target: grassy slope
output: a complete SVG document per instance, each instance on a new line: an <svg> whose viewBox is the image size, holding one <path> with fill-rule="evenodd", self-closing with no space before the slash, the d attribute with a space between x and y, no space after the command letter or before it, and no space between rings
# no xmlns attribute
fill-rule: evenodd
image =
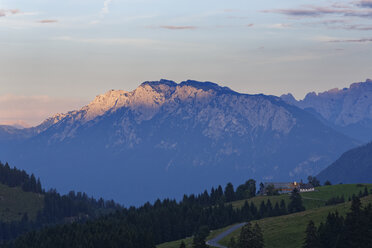
<svg viewBox="0 0 372 248"><path fill-rule="evenodd" d="M329 207L325 207L325 201L332 197L344 195L346 200L354 194L358 194L361 189L362 193L365 187L358 187L355 183L350 185L336 185L319 187L313 192L302 193L303 201L307 210L321 208L314 212L319 213L319 217L322 221L327 215L332 210L334 206ZM283 198L288 205L289 199L289 195L285 195L273 196L258 196L248 200L249 203L252 202L258 207L263 200L266 202L269 198L273 205L273 207L276 202L280 202ZM158 245L157 248L178 248L182 240L179 240ZM234 207L239 208L243 206L245 200L237 201L232 203ZM224 228L217 230L213 231L208 239L209 239L228 228ZM185 238L186 247L191 247L192 238ZM268 218L260 221L264 221L271 219L283 218L289 216L283 216L279 217L273 218ZM362 184L367 186L370 191L372 188L372 184ZM292 223L295 229L297 229L297 223ZM265 236L266 236L268 232L271 232L271 230L267 231L264 230ZM269 227L270 223L264 226ZM307 223L303 224L306 226ZM273 246L267 246L270 247L275 247ZM307 213L307 211L302 213ZM323 215L320 213L324 213ZM279 232L282 230L278 230ZM266 237L265 238L266 243Z"/></svg>
<svg viewBox="0 0 372 248"><path fill-rule="evenodd" d="M341 204L313 209L298 213L289 215L262 219L257 221L263 231L265 246L265 248L297 248L302 246L305 235L306 226L310 220L314 221L316 225L325 220L329 212L334 212L337 210L341 215L345 215L350 210L351 202ZM237 239L241 230L238 230L219 242L226 246L233 235ZM372 194L367 197L362 199L363 204L372 203Z"/></svg>
<svg viewBox="0 0 372 248"><path fill-rule="evenodd" d="M16 221L21 220L24 213L27 213L30 219L35 219L38 211L42 209L44 202L43 196L38 194L28 192L24 192L21 188L11 188L5 185L0 184L0 221L7 222L12 221Z"/></svg>

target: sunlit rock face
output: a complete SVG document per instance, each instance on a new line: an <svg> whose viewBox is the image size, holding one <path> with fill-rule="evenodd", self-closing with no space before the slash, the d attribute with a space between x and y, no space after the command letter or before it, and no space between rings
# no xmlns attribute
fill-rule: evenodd
<svg viewBox="0 0 372 248"><path fill-rule="evenodd" d="M344 152L358 143L325 125L314 116L274 96L241 94L230 89L210 82L185 81L178 84L167 79L153 82L145 82L132 92L113 90L98 96L89 104L81 109L53 116L34 129L32 134L3 151L0 155L15 163L19 167L31 170L40 176L49 185L64 190L83 190L98 196L116 199L125 203L139 203L159 197L179 197L186 192L197 192L213 185L223 184L227 182L240 183L249 178L254 178L258 181L303 179L318 172Z"/></svg>
<svg viewBox="0 0 372 248"><path fill-rule="evenodd" d="M307 94L303 100L298 101L290 94L281 97L286 102L307 110L314 113L328 122L332 126L338 130L354 138L367 142L372 140L372 80L367 79L365 82L355 83L351 84L349 88L339 89L334 89L327 91L318 94L314 92Z"/></svg>

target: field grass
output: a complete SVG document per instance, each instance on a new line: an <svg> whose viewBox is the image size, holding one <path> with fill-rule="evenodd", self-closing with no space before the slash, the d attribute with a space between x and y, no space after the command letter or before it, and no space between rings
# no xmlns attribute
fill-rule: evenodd
<svg viewBox="0 0 372 248"><path fill-rule="evenodd" d="M345 214L349 209L349 203L326 207L325 202L330 198L343 195L346 200L354 194L358 195L360 191L364 192L364 186L367 186L369 193L372 189L372 184L366 184L360 185L352 184L346 185L337 185L317 187L315 192L311 192L301 193L304 205L307 211L291 215L263 219L258 221L258 222L263 229L266 247L300 247L304 236L304 231L308 222L312 217L316 224L324 221L329 212L335 211L336 209L341 213ZM248 200L248 204L252 202L258 207L262 201L270 200L273 206L283 198L287 205L289 202L289 197L288 193L283 195L275 196L258 196ZM178 248L182 240L179 240L158 245L157 248ZM277 246L283 242L287 244L285 240L291 240L291 236L294 232L298 237L294 238L295 243L285 246ZM234 208L241 208L244 204L245 200L233 202L227 204L232 204ZM213 231L208 238L209 240L218 234L229 228L229 227ZM192 237L183 239L187 247L191 247L192 241ZM225 244L229 242L231 235L229 237L221 241L221 244ZM370 195L366 200L372 202L372 197ZM233 234L237 235L241 231L237 231ZM280 237L284 237L282 241Z"/></svg>
<svg viewBox="0 0 372 248"><path fill-rule="evenodd" d="M341 204L313 209L298 213L282 216L262 219L254 222L259 224L262 229L264 238L265 248L297 248L302 246L305 235L306 226L310 220L313 220L316 225L318 225L326 219L328 213L338 211L340 215L346 215L346 213L350 211L351 202L347 202ZM228 246L227 245L232 237L238 238L240 230L238 230L221 240L220 244ZM369 197L362 198L363 206L372 202L372 195L367 196Z"/></svg>
<svg viewBox="0 0 372 248"><path fill-rule="evenodd" d="M44 197L42 195L28 192L24 192L21 188L17 187L16 188L12 188L2 184L0 184L0 221L5 222L17 221L21 220L22 216L27 212L29 219L36 219L37 212L43 208L44 201Z"/></svg>

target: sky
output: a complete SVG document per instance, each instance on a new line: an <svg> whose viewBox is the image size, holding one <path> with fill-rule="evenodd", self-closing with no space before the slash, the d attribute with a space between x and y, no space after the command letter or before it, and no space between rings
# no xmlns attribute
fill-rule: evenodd
<svg viewBox="0 0 372 248"><path fill-rule="evenodd" d="M52 114L80 108L96 96L112 89L134 90L143 81L154 81L163 78L179 82L189 79L215 82L243 93L279 95L290 92L299 100L309 92L319 92L334 88L343 88L354 82L359 82L372 77L372 0L228 0L70 0L0 0L0 124L36 125Z"/></svg>

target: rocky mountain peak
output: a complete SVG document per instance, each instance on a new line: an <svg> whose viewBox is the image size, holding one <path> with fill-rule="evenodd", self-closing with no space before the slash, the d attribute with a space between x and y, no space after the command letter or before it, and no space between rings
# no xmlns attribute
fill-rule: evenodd
<svg viewBox="0 0 372 248"><path fill-rule="evenodd" d="M290 104L293 104L294 105L297 101L294 96L290 93L286 94L283 94L281 97L281 99Z"/></svg>
<svg viewBox="0 0 372 248"><path fill-rule="evenodd" d="M361 129L365 134L372 126L372 101L372 79L368 79L364 82L359 82L351 84L349 88L337 89L332 89L318 94L314 92L308 93L303 100L295 101L291 98L285 95L280 98L290 104L297 106L303 109L307 109L317 113L332 124L342 128L347 131L344 132L351 136L360 138L362 140L369 140L371 136L364 138Z"/></svg>

